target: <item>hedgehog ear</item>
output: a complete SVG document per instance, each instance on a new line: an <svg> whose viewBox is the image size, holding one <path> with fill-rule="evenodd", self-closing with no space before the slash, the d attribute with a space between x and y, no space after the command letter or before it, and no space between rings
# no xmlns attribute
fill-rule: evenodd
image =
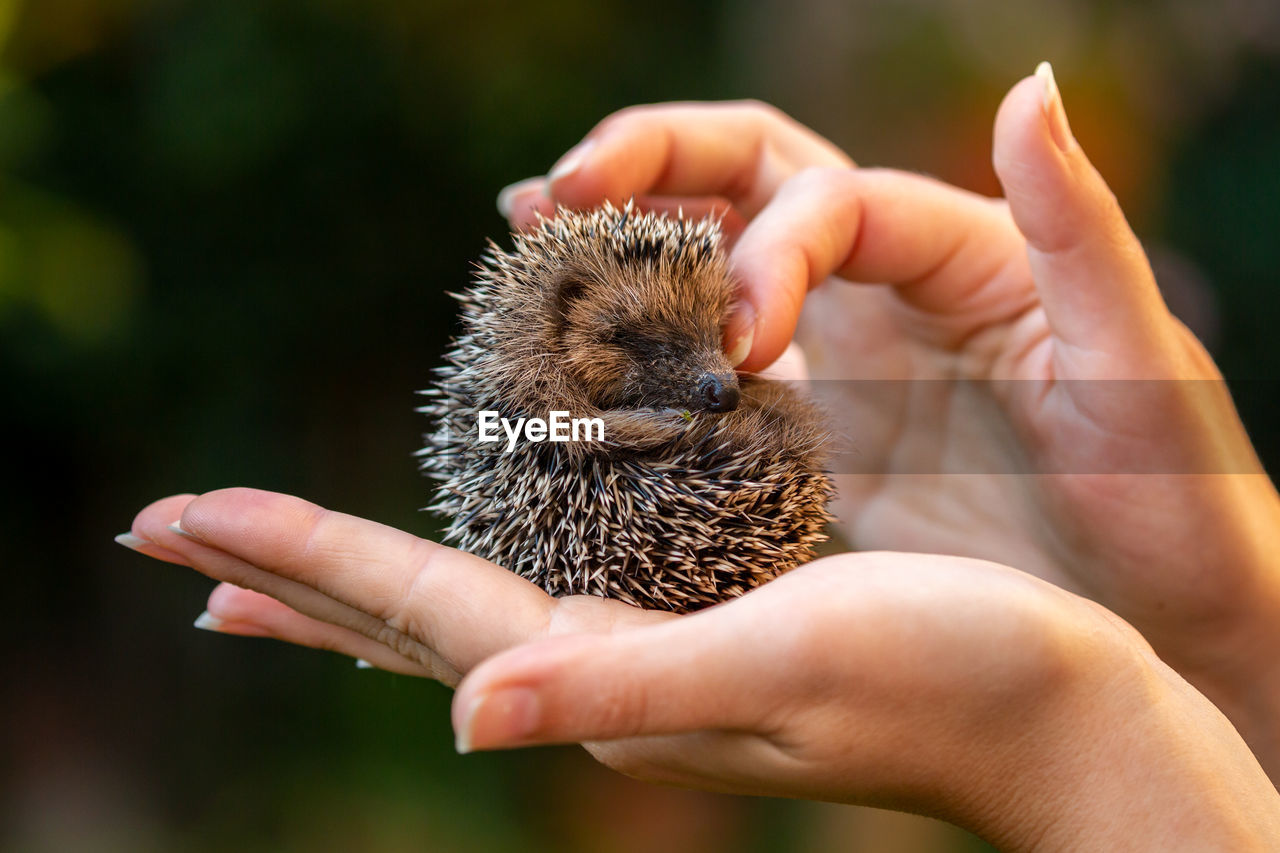
<svg viewBox="0 0 1280 853"><path fill-rule="evenodd" d="M570 313L575 304L587 295L588 283L581 276L571 275L563 278L555 285L555 314L559 328L563 331L567 324Z"/></svg>

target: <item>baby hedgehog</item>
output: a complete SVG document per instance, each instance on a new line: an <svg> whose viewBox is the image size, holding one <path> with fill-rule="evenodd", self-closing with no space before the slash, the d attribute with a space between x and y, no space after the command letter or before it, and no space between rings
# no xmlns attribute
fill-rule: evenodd
<svg viewBox="0 0 1280 853"><path fill-rule="evenodd" d="M423 470L441 481L432 509L452 518L444 540L508 568L555 595L587 593L664 610L689 611L734 597L812 558L815 544L823 540L832 481L824 470L829 437L821 412L785 384L734 373L721 348L721 329L732 291L717 220L692 221L606 205L589 213L561 210L531 233L515 235L515 251L505 252L490 242L471 288L460 295L463 328L422 410L436 421L421 453ZM599 418L604 431L584 430L577 441L516 441L498 428L499 440L481 441L481 412L494 412L514 425L519 418L548 420L555 410L574 418Z"/></svg>

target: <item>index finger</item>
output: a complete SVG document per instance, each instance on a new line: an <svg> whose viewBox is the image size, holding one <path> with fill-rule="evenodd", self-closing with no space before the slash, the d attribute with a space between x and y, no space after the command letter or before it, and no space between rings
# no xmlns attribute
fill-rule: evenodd
<svg viewBox="0 0 1280 853"><path fill-rule="evenodd" d="M607 116L549 172L551 198L570 207L591 207L608 200L618 205L637 195L684 196L713 196L725 198L748 219L767 203L781 184L800 169L816 166L849 167L854 163L839 148L775 108L759 102L743 101L719 103L672 103L631 107Z"/></svg>
<svg viewBox="0 0 1280 853"><path fill-rule="evenodd" d="M977 332L1027 311L1036 293L1025 268L1025 244L1002 203L910 173L881 169L810 169L792 179L744 232L730 256L744 306L725 330L726 341L748 341L747 356L740 369L757 371L771 363L791 340L807 292L832 275L860 282L885 282L895 285L896 295L916 312L912 317L919 333L951 348Z"/></svg>

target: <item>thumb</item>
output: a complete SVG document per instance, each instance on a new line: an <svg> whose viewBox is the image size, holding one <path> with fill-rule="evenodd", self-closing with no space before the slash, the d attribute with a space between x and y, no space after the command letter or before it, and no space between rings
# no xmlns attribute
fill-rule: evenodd
<svg viewBox="0 0 1280 853"><path fill-rule="evenodd" d="M669 734L710 729L753 729L767 703L751 693L758 691L759 651L739 633L733 637L717 612L709 612L610 635L574 635L532 643L503 652L483 663L464 679L453 700L452 716L459 752L541 744L609 740L640 735ZM756 656L754 667L747 658Z"/></svg>
<svg viewBox="0 0 1280 853"><path fill-rule="evenodd" d="M1031 268L1052 334L1061 345L1106 356L1106 370L1149 371L1150 355L1168 329L1167 312L1144 253L1115 198L1072 135L1050 64L1042 62L1035 75L1019 82L1004 99L997 116L994 135L994 166L1005 192L1016 225L1027 241Z"/></svg>

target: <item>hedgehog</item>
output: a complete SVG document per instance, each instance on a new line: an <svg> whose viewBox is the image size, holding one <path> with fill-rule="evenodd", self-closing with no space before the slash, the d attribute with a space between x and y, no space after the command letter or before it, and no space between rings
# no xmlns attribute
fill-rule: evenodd
<svg viewBox="0 0 1280 853"><path fill-rule="evenodd" d="M420 454L421 469L439 481L431 510L449 519L442 540L512 570L555 596L591 594L643 607L686 613L735 597L812 558L816 545L825 539L832 482L825 466L831 437L822 411L788 384L736 372L721 349L722 328L734 291L717 218L693 220L607 204L583 213L562 208L527 233L514 234L510 253L490 241L468 290L451 295L461 303L461 328L420 411L434 419ZM576 441L482 441L484 417L544 419L556 411L573 415ZM577 433L577 421L603 428Z"/></svg>

